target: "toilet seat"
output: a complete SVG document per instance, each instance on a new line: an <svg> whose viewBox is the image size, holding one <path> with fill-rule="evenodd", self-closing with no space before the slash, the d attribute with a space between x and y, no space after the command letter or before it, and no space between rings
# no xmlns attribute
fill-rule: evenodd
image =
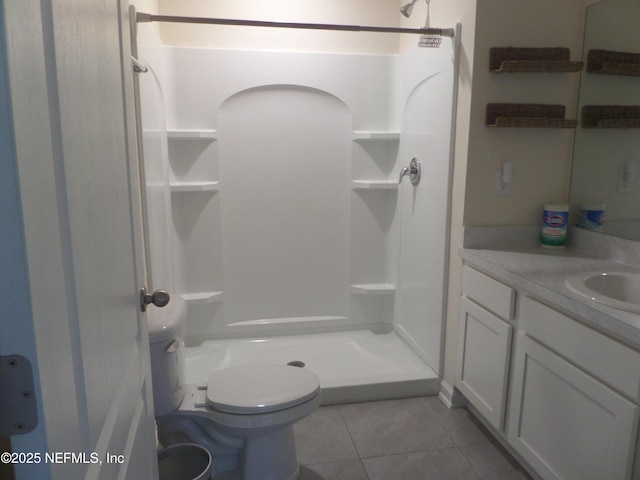
<svg viewBox="0 0 640 480"><path fill-rule="evenodd" d="M303 403L316 396L320 390L320 381L317 375L310 371L302 368L278 364L269 364L265 365L249 365L235 366L216 371L209 376L206 396L207 404L218 411L234 414L256 414L273 412L289 408Z"/></svg>

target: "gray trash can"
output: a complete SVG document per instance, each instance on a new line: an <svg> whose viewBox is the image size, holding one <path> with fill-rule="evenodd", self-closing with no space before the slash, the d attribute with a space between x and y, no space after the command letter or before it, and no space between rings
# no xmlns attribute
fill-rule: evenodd
<svg viewBox="0 0 640 480"><path fill-rule="evenodd" d="M207 449L197 444L184 443L172 445L161 450L158 454L159 480L210 480L212 475L213 465L211 456Z"/></svg>

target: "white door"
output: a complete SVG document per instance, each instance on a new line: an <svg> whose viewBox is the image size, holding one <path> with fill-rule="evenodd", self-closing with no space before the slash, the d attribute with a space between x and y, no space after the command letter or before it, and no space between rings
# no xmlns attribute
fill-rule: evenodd
<svg viewBox="0 0 640 480"><path fill-rule="evenodd" d="M17 318L0 320L0 354L21 353L34 365L39 421L34 431L12 437L13 452L32 452L32 462L15 465L16 479L148 479L156 476L148 344L145 320L139 309L138 289L144 282L138 175L136 164L127 2L100 0L56 0L48 2L2 2L0 32L6 36L6 67L3 73L8 79L12 111L9 128L14 129L14 149L1 150L17 168L19 190L17 212L23 225L23 244L9 245L16 253L16 275L23 267L27 292L15 297Z"/></svg>

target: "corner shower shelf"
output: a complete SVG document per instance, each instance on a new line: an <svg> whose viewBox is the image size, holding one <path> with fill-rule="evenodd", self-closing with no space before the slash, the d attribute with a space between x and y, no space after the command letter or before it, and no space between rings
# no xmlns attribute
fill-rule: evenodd
<svg viewBox="0 0 640 480"><path fill-rule="evenodd" d="M352 180L352 190L398 190L398 182L391 180Z"/></svg>
<svg viewBox="0 0 640 480"><path fill-rule="evenodd" d="M640 77L640 54L605 50L590 50L588 53L586 72L590 73Z"/></svg>
<svg viewBox="0 0 640 480"><path fill-rule="evenodd" d="M562 105L532 104L489 103L486 109L486 125L492 127L537 128L575 128L577 124L577 120L564 119L566 107Z"/></svg>
<svg viewBox="0 0 640 480"><path fill-rule="evenodd" d="M395 288L393 285L386 283L374 283L370 284L354 284L350 285L351 294L372 295L387 295L395 293Z"/></svg>
<svg viewBox="0 0 640 480"><path fill-rule="evenodd" d="M195 182L175 182L170 185L171 191L175 193L184 192L215 192L219 191L219 181L197 181Z"/></svg>
<svg viewBox="0 0 640 480"><path fill-rule="evenodd" d="M400 140L400 131L353 131L353 141L364 140Z"/></svg>
<svg viewBox="0 0 640 480"><path fill-rule="evenodd" d="M579 72L584 66L584 62L580 61L570 61L570 50L567 48L525 48L503 47L495 47L490 49L490 71L493 73L556 73Z"/></svg>
<svg viewBox="0 0 640 480"><path fill-rule="evenodd" d="M198 139L202 139L217 140L217 130L210 130L168 130L167 133L168 138L173 139L179 140Z"/></svg>
<svg viewBox="0 0 640 480"><path fill-rule="evenodd" d="M599 105L589 105L582 108L582 128L617 128L621 129L632 128L640 128L640 106Z"/></svg>
<svg viewBox="0 0 640 480"><path fill-rule="evenodd" d="M184 293L180 295L188 305L197 305L208 304L223 301L223 291L206 291L202 292Z"/></svg>

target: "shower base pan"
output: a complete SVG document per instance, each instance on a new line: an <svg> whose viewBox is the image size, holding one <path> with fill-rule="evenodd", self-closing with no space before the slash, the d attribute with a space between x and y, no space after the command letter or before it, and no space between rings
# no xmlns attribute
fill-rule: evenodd
<svg viewBox="0 0 640 480"><path fill-rule="evenodd" d="M358 330L332 333L320 333L248 339L209 340L198 346L186 348L186 383L206 384L209 375L213 370L249 363L263 363L290 364L309 369L321 378L322 404L326 405L438 394L440 389L440 379L394 332L376 333L369 330Z"/></svg>

